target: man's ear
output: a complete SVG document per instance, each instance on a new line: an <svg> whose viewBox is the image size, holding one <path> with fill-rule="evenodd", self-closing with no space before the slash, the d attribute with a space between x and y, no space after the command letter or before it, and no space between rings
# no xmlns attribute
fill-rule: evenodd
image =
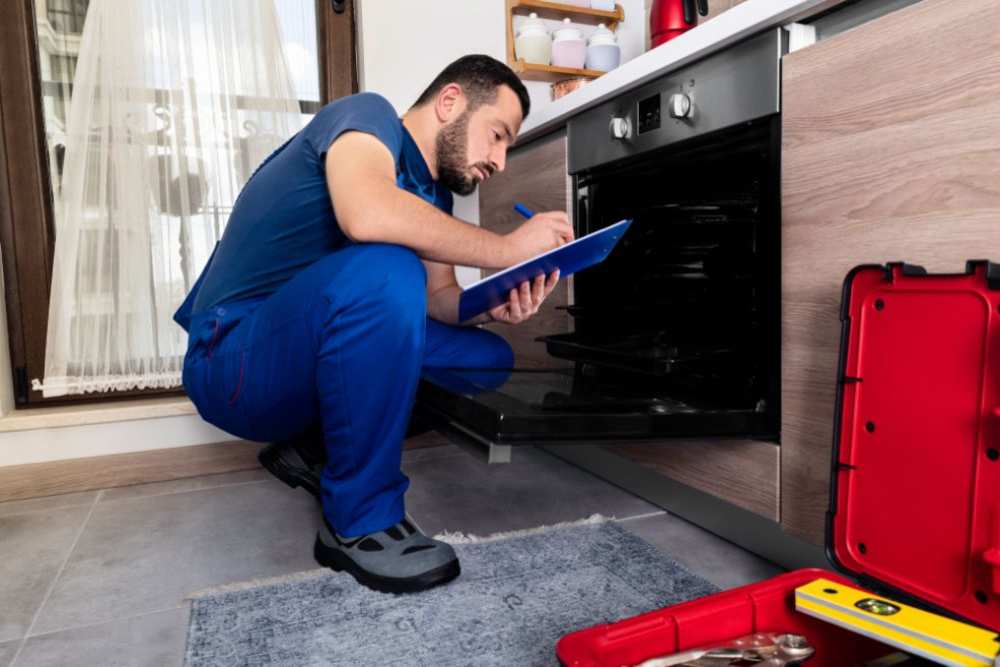
<svg viewBox="0 0 1000 667"><path fill-rule="evenodd" d="M437 118L442 124L447 124L460 115L464 110L467 102L463 91L460 85L456 83L449 83L440 90L435 101L435 110Z"/></svg>

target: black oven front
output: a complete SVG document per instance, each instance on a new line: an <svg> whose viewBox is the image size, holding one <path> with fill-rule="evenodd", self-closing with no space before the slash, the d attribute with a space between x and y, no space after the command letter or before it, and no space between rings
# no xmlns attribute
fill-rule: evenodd
<svg viewBox="0 0 1000 667"><path fill-rule="evenodd" d="M574 223L578 237L629 217L635 222L606 261L573 277L570 311L573 332L543 337L553 368L500 371L438 369L424 376L418 395L417 412L484 442L498 445L725 435L778 441L780 406L780 251L778 70L783 47L780 29L758 36L667 75L577 116L569 122L569 169L574 178Z"/></svg>

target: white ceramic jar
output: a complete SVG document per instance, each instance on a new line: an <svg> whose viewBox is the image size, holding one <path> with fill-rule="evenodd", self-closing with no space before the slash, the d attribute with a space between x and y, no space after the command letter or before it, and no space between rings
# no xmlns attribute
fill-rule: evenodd
<svg viewBox="0 0 1000 667"><path fill-rule="evenodd" d="M581 30L572 26L569 18L564 18L563 27L555 31L552 47L552 64L559 67L576 68L583 68L586 58L586 41Z"/></svg>
<svg viewBox="0 0 1000 667"><path fill-rule="evenodd" d="M549 65L551 61L552 47L552 39L544 24L538 17L536 13L531 13L527 19L521 24L515 39L515 53L517 58L529 63Z"/></svg>
<svg viewBox="0 0 1000 667"><path fill-rule="evenodd" d="M615 34L602 23L591 35L586 54L586 68L601 71L609 71L620 65L621 53Z"/></svg>

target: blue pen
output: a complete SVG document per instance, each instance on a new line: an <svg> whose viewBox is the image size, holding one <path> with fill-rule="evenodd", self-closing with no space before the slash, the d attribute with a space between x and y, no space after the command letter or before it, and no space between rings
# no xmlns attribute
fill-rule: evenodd
<svg viewBox="0 0 1000 667"><path fill-rule="evenodd" d="M521 203L515 203L514 210L528 220L536 214Z"/></svg>

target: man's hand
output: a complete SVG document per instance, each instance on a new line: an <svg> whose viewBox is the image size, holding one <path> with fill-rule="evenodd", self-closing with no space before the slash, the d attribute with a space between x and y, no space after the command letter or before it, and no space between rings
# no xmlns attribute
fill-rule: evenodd
<svg viewBox="0 0 1000 667"><path fill-rule="evenodd" d="M531 282L524 282L516 289L511 289L508 302L490 310L489 313L493 320L510 324L518 324L528 319L538 311L542 303L555 287L559 278L559 271L557 270L548 276L540 275Z"/></svg>
<svg viewBox="0 0 1000 667"><path fill-rule="evenodd" d="M566 212L562 211L552 211L537 214L503 237L508 253L509 265L517 264L540 254L556 248L574 239L573 229Z"/></svg>

